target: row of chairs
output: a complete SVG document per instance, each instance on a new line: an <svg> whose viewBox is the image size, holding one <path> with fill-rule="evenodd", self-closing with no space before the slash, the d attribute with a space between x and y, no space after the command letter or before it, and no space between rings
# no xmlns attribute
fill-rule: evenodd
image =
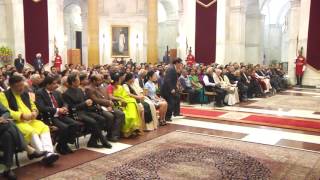
<svg viewBox="0 0 320 180"><path fill-rule="evenodd" d="M211 92L203 90L205 91L201 94L203 95L201 98L201 106L202 106L207 96L208 99L208 103L216 101L215 100L215 96L218 95L214 92ZM180 95L181 100L183 100L189 103L190 105L191 100L190 98L190 94L185 92L181 92ZM214 104L213 102L213 106L214 108Z"/></svg>

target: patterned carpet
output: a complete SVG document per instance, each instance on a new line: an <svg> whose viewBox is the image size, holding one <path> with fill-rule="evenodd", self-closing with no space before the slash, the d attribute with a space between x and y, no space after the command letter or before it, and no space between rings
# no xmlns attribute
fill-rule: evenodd
<svg viewBox="0 0 320 180"><path fill-rule="evenodd" d="M45 179L140 179L241 179L297 179L318 180L320 177L320 154L312 152L273 146L264 145L217 137L183 132L174 132L122 151L115 154L98 159L48 177Z"/></svg>

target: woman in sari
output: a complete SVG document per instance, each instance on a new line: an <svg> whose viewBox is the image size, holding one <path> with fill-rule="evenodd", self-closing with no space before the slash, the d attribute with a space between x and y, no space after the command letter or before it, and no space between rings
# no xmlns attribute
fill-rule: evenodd
<svg viewBox="0 0 320 180"><path fill-rule="evenodd" d="M111 75L111 78L113 82L112 85L112 96L109 96L120 103L121 108L125 114L125 122L122 128L122 132L124 137L127 137L140 135L142 127L141 128L142 122L139 114L139 107L136 100L132 97L130 97L126 90L123 88L122 83L124 81L125 75L126 74L122 73L116 72Z"/></svg>
<svg viewBox="0 0 320 180"><path fill-rule="evenodd" d="M204 92L203 85L200 83L198 75L196 73L195 69L191 69L190 71L190 75L189 78L193 88L199 93L197 93L198 95L197 102L199 102L203 103L207 101L204 96Z"/></svg>
<svg viewBox="0 0 320 180"><path fill-rule="evenodd" d="M148 97L143 95L143 90L135 80L135 79L132 73L127 73L125 79L123 86L130 96L136 99L139 105L144 111L142 111L141 118L145 123L144 130L147 131L151 131L157 129L158 125L158 121L156 113L156 109L155 105Z"/></svg>

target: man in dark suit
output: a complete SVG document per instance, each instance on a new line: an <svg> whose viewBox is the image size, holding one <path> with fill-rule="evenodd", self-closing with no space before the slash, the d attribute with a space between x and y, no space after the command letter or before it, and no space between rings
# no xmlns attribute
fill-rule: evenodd
<svg viewBox="0 0 320 180"><path fill-rule="evenodd" d="M88 98L84 91L79 88L80 84L80 77L76 74L70 74L67 79L69 86L68 90L62 95L64 100L67 104L71 112L74 116L85 124L91 132L91 136L89 141L87 145L88 147L99 148L111 148L112 146L106 139L102 134L102 130L105 125L105 118L95 111L98 110L94 106L92 99ZM98 144L98 139L102 144L102 145Z"/></svg>
<svg viewBox="0 0 320 180"><path fill-rule="evenodd" d="M43 88L39 89L36 93L36 105L39 111L42 116L45 123L50 126L54 126L58 128L58 144L56 147L56 151L62 155L74 152L69 148L68 143L74 143L76 137L76 133L79 128L79 123L72 119L67 116L68 112L68 108L64 104L60 92L56 91L58 84L59 76L50 74L43 79Z"/></svg>
<svg viewBox="0 0 320 180"><path fill-rule="evenodd" d="M125 120L125 114L121 111L117 109L114 109L113 106L114 105L105 89L104 90L101 86L103 82L103 76L100 74L95 74L97 75L92 75L90 78L91 84L86 88L86 92L88 97L93 100L94 103L100 106L102 111L101 110L102 115L106 118L107 122L107 136L108 140L112 142L116 142L119 141L121 128Z"/></svg>
<svg viewBox="0 0 320 180"><path fill-rule="evenodd" d="M15 66L17 71L20 73L22 73L25 63L25 60L23 59L21 53L20 55L19 53L18 58L17 57L14 61L14 66Z"/></svg>
<svg viewBox="0 0 320 180"><path fill-rule="evenodd" d="M24 139L20 132L11 120L8 119L10 115L9 111L1 104L0 105L0 144L1 150L3 154L0 159L1 159L0 163L4 165L5 167L3 174L4 177L8 179L15 179L17 178L11 168L13 164L13 157L15 152L18 151L20 152L24 150L26 146L24 142Z"/></svg>
<svg viewBox="0 0 320 180"><path fill-rule="evenodd" d="M178 95L177 88L178 73L180 73L182 69L183 66L182 61L180 58L176 59L175 59L167 70L164 77L164 81L163 85L160 90L163 97L166 100L168 104L168 109L166 115L166 119L167 121L171 121L172 113L173 115L174 112L177 117L180 113L180 99Z"/></svg>
<svg viewBox="0 0 320 180"><path fill-rule="evenodd" d="M36 54L36 59L34 59L33 64L34 70L39 72L40 73L44 66L43 59L42 60L42 55L39 53Z"/></svg>

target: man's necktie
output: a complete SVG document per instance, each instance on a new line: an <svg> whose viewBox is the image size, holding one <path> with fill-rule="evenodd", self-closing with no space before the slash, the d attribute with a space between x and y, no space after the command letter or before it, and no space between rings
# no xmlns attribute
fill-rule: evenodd
<svg viewBox="0 0 320 180"><path fill-rule="evenodd" d="M50 93L50 97L52 102L54 106L54 108L58 108L58 104L55 98L52 93Z"/></svg>

